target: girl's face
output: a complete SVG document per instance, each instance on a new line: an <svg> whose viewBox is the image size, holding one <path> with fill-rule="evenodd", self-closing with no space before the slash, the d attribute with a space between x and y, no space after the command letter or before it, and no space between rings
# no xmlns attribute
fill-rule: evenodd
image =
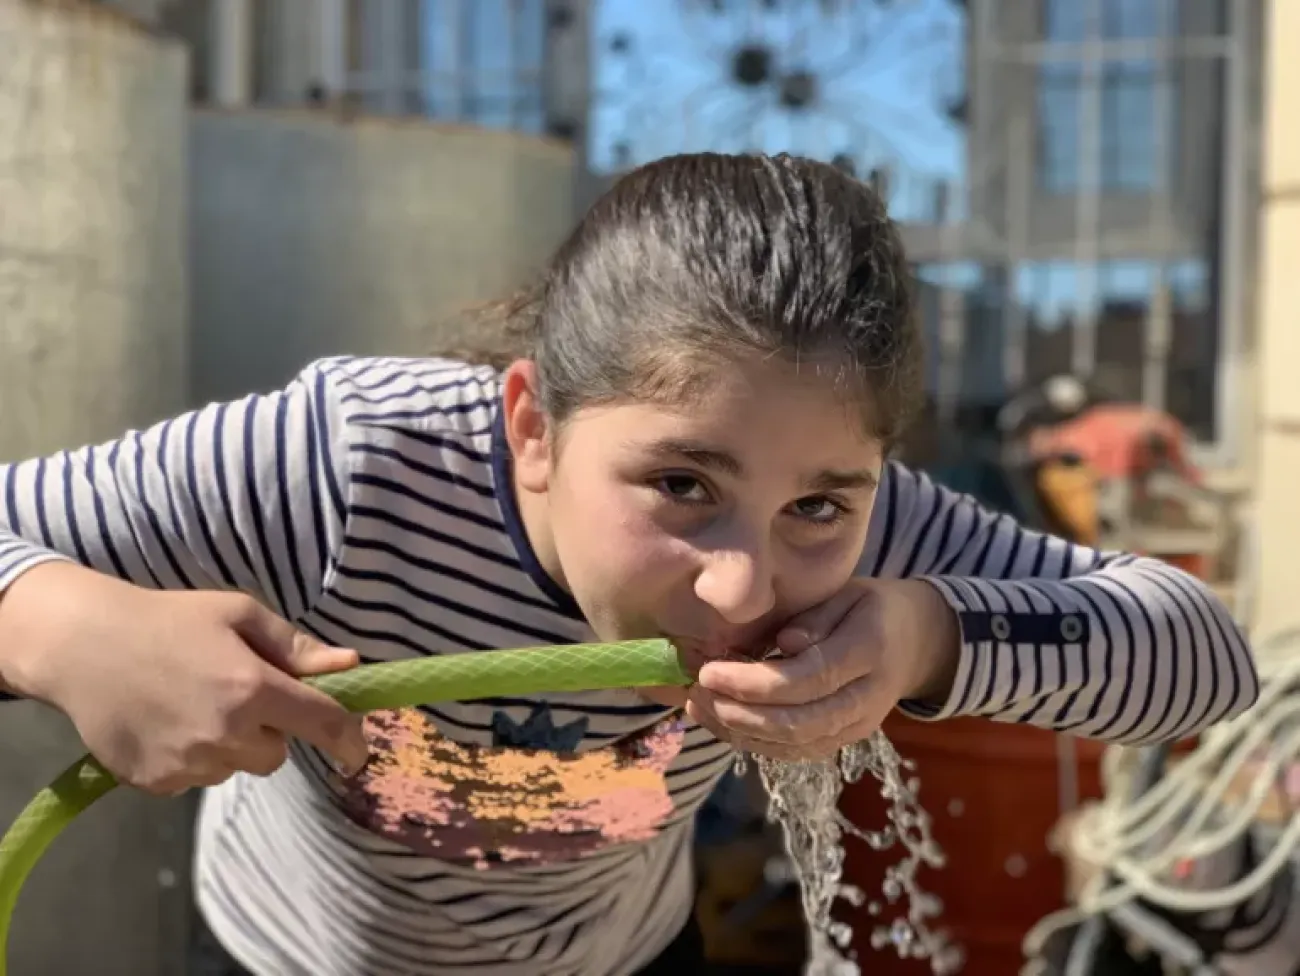
<svg viewBox="0 0 1300 976"><path fill-rule="evenodd" d="M716 372L705 396L680 409L639 402L580 409L557 434L537 407L532 363L517 363L507 372L505 387L506 430L515 459L516 490L527 531L541 563L575 599L599 637L606 641L667 635L700 657L763 652L785 620L833 596L849 580L862 551L883 458L882 447L865 436L860 418L811 369L801 373L783 362L756 362Z"/></svg>

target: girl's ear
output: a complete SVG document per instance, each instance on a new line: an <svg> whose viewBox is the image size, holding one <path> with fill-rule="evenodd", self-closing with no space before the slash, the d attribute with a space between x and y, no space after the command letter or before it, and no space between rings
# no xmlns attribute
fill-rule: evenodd
<svg viewBox="0 0 1300 976"><path fill-rule="evenodd" d="M520 359L508 366L503 375L503 391L502 406L505 435L512 454L516 483L525 490L542 493L548 488L551 465L550 424L539 402L536 364L532 360Z"/></svg>

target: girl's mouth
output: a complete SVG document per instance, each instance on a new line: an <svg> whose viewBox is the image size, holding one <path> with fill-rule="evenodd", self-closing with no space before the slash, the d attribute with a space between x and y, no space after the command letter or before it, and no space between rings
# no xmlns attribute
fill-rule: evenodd
<svg viewBox="0 0 1300 976"><path fill-rule="evenodd" d="M686 657L688 662L693 663L697 666L709 661L735 660L748 661L765 660L780 653L774 648L763 648L759 642L745 643L727 640L666 636Z"/></svg>

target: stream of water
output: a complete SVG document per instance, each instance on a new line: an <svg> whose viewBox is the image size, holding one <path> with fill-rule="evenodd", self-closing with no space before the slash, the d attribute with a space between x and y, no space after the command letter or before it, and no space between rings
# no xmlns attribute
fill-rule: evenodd
<svg viewBox="0 0 1300 976"><path fill-rule="evenodd" d="M831 916L837 897L865 910L873 920L869 943L878 952L892 947L900 956L927 960L934 976L950 976L963 968L963 953L932 922L943 910L938 898L921 890L915 877L921 866L942 867L945 859L930 832L930 819L916 797L920 787L911 762L901 758L883 732L877 731L869 739L843 748L834 760L789 762L753 757L769 799L768 817L781 825L794 873L799 882L809 933L809 956L804 976L858 976L862 972L851 950L852 928ZM902 859L886 871L878 896L842 882L846 835L856 837L879 851L899 847ZM888 806L888 822L875 831L850 823L838 808L843 785L857 782L869 771L877 780ZM740 755L737 761L742 771L748 757Z"/></svg>

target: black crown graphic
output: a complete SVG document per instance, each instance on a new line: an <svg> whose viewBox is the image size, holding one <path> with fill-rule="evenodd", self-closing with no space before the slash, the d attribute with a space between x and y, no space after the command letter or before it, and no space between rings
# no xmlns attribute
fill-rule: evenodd
<svg viewBox="0 0 1300 976"><path fill-rule="evenodd" d="M575 753L587 731L589 719L585 716L561 726L555 726L550 706L543 702L534 705L527 719L519 724L505 712L498 710L493 713L491 723L494 746L530 749L542 749L560 753Z"/></svg>

